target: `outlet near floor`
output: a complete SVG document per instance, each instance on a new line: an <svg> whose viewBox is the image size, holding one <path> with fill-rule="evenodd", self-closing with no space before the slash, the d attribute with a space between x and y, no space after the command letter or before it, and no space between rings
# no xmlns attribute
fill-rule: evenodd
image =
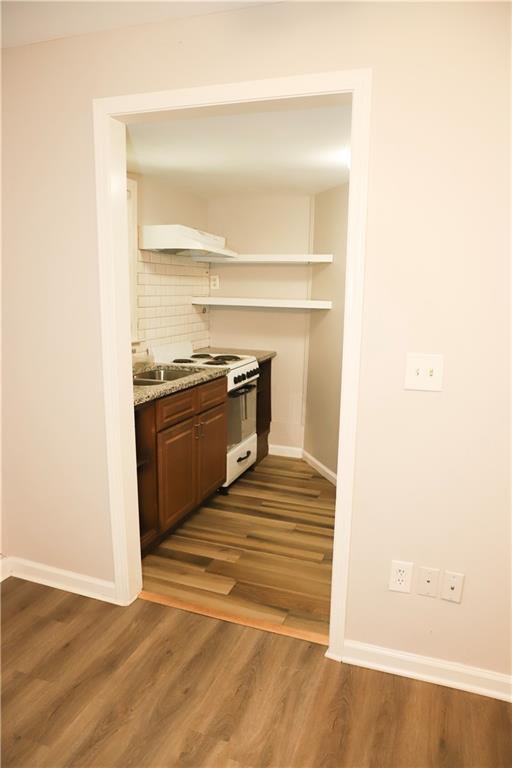
<svg viewBox="0 0 512 768"><path fill-rule="evenodd" d="M415 581L415 592L419 595L434 597L440 597L445 600L457 603L461 603L464 580L464 574L451 571L444 571L442 575L442 585L439 593L440 569L427 566L420 566ZM414 562L393 560L391 565L388 588L392 591L411 593L414 567Z"/></svg>
<svg viewBox="0 0 512 768"><path fill-rule="evenodd" d="M389 582L389 589L393 591L405 592L407 593L411 592L413 568L413 562L393 560L391 564L391 568Z"/></svg>

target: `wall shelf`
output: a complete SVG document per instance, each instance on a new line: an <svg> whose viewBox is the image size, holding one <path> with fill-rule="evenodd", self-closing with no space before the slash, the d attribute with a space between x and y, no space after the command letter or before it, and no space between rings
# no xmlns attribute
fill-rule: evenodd
<svg viewBox="0 0 512 768"><path fill-rule="evenodd" d="M332 302L330 301L303 299L278 299L256 298L248 298L242 297L238 298L228 297L210 297L206 296L200 297L192 297L192 304L195 305L226 307L278 308L287 309L327 310L332 308Z"/></svg>
<svg viewBox="0 0 512 768"><path fill-rule="evenodd" d="M279 255L269 254L245 254L243 255L237 255L229 259L213 256L192 256L192 260L196 262L217 263L229 264L229 266L236 265L266 264L267 265L300 265L329 263L333 262L333 254L283 254Z"/></svg>

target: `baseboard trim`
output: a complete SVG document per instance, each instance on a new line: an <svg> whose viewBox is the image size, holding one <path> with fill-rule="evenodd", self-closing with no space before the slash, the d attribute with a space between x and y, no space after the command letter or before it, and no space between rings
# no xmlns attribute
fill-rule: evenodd
<svg viewBox="0 0 512 768"><path fill-rule="evenodd" d="M342 657L328 649L325 655L328 658L345 663L461 690L509 702L512 702L512 675L508 675L441 659L423 656L351 640L346 640Z"/></svg>
<svg viewBox="0 0 512 768"><path fill-rule="evenodd" d="M294 458L303 458L303 449L298 447L269 444L269 455L279 456L283 457Z"/></svg>
<svg viewBox="0 0 512 768"><path fill-rule="evenodd" d="M309 453L302 448L299 447L269 444L269 455L279 456L283 457L304 459L306 462L322 476L334 485L336 485L337 479L337 475L328 468Z"/></svg>
<svg viewBox="0 0 512 768"><path fill-rule="evenodd" d="M336 486L337 480L337 475L328 468L309 453L303 449L303 459L314 469L323 477Z"/></svg>
<svg viewBox="0 0 512 768"><path fill-rule="evenodd" d="M11 558L8 557L1 554L0 559L0 582L4 581L7 578L12 575L12 565Z"/></svg>
<svg viewBox="0 0 512 768"><path fill-rule="evenodd" d="M124 604L117 599L116 592L116 584L112 581L104 580L78 573L15 557L3 558L9 561L5 566L2 562L2 578L12 576L66 591L120 605ZM9 572L3 577L4 566Z"/></svg>

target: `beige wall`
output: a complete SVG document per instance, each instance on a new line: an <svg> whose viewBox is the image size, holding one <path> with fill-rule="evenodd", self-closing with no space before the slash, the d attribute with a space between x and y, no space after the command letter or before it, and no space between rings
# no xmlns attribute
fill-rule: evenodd
<svg viewBox="0 0 512 768"><path fill-rule="evenodd" d="M332 309L328 312L311 313L309 337L309 352L305 422L304 449L333 472L337 472L338 430L340 399L345 277L346 247L348 200L348 184L317 194L314 199L313 253L332 253L334 257L333 264L315 266L312 270L311 298L332 300Z"/></svg>
<svg viewBox="0 0 512 768"><path fill-rule="evenodd" d="M209 295L209 265L193 263L190 259L157 252L138 251L136 297L137 339L141 342L152 344L191 342L194 348L209 346L209 312L202 313L202 308L191 304L191 296ZM129 174L137 181L138 213L138 225L177 223L201 229L206 229L207 206L204 200L182 189L176 189L167 182L149 176Z"/></svg>
<svg viewBox="0 0 512 768"><path fill-rule="evenodd" d="M272 362L272 425L269 439L272 445L288 446L302 448L304 431L303 408L304 403L309 316L307 312L295 311L217 308L210 311L210 332L212 345L276 350L277 356ZM208 200L208 230L226 236L228 246L241 253L309 253L311 204L310 196L262 193L219 197ZM210 295L279 298L304 298L308 296L310 285L310 269L303 266L228 266L212 264L209 272L220 275L220 289Z"/></svg>
<svg viewBox="0 0 512 768"><path fill-rule="evenodd" d="M5 51L3 72L4 210L4 367L5 371L4 539L7 553L103 578L112 577L102 383L91 100L96 97L336 69L373 68L365 296L347 635L353 639L502 671L510 670L510 592L508 296L509 16L507 3L276 3L212 15L49 42ZM464 597L461 605L386 591L389 563L393 557L466 573ZM402 390L406 351L443 352L446 357L444 392L436 395ZM65 365L69 379L54 374ZM26 376L27 360L37 376Z"/></svg>

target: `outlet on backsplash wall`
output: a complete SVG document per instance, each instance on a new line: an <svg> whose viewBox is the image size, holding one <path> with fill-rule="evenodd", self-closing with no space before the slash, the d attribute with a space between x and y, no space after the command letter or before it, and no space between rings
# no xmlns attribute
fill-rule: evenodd
<svg viewBox="0 0 512 768"><path fill-rule="evenodd" d="M209 321L209 312L203 312L201 307L192 305L191 296L209 295L209 265L190 262L190 258L139 250L137 264L137 283L136 290L137 306L136 313L138 341L150 343L173 343L187 341L192 342L194 348L209 346L210 342Z"/></svg>

